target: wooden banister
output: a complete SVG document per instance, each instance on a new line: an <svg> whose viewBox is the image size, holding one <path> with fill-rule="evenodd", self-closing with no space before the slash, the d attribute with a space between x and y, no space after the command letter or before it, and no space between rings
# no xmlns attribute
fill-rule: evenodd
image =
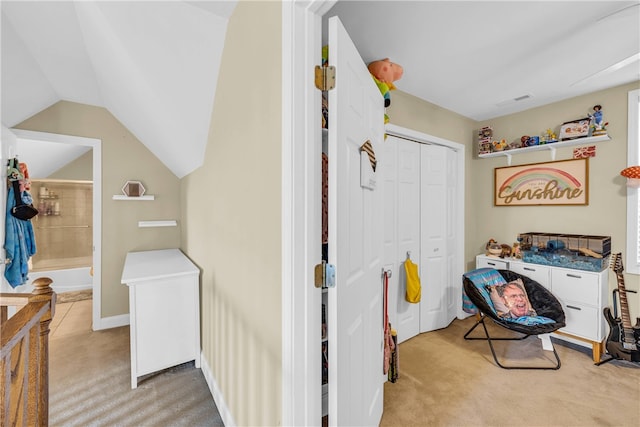
<svg viewBox="0 0 640 427"><path fill-rule="evenodd" d="M52 280L48 278L40 278L33 281L34 291L30 294L0 294L0 303L2 310L0 317L2 332L0 339L0 426L17 425L42 426L48 425L48 345L49 325L55 313L56 294L50 287ZM7 306L20 307L12 317L7 317Z"/></svg>

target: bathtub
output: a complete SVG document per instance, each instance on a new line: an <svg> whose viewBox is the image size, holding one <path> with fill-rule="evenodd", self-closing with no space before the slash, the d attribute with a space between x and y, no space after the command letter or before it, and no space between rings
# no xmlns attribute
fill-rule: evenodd
<svg viewBox="0 0 640 427"><path fill-rule="evenodd" d="M20 290L20 292L31 292L33 289L32 282L38 278L43 277L47 277L53 280L52 287L55 292L58 293L84 290L93 288L93 278L90 274L90 267L82 267L78 268L33 272L29 273L27 283L24 290Z"/></svg>

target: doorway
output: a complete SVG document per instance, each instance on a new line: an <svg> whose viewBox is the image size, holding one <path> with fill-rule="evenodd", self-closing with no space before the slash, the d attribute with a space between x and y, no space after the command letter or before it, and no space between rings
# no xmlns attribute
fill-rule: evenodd
<svg viewBox="0 0 640 427"><path fill-rule="evenodd" d="M101 151L101 141L97 139L15 129L11 129L17 140L15 149L21 160L35 167L43 160L37 158L37 153L49 152L43 162L54 165L54 176L64 177L64 167L68 166L71 159L83 163L77 167L80 179L59 179L44 181L36 179L31 191L35 200L43 202L44 211L42 221L37 220L44 233L55 233L54 240L64 239L75 234L76 240L82 239L84 234L89 233L93 244L80 252L73 252L68 258L71 263L83 263L81 271L66 271L69 275L60 276L63 280L79 280L91 282L92 298L92 330L100 330L101 308ZM91 206L91 218L78 214L81 224L61 224L63 210L82 210L82 201ZM65 206L60 197L64 187L69 194L72 190L80 192L78 198L81 202L75 207ZM45 271L33 273L32 277L48 275ZM52 258L44 256L41 262ZM36 150L28 149L36 146ZM92 191L87 191L90 185ZM64 271L69 269L58 269Z"/></svg>
<svg viewBox="0 0 640 427"><path fill-rule="evenodd" d="M315 425L321 418L321 390L320 353L317 349L321 336L320 320L321 292L315 292L313 278L314 264L321 259L321 193L321 165L318 160L321 155L321 94L315 87L313 69L320 64L322 39L322 17L336 2L332 1L313 0L291 2L283 5L283 83L283 171L283 190L282 195L283 225L282 240L283 244L282 329L283 333L282 352L282 423L288 425ZM458 259L463 260L464 208L455 214L460 226L460 240L455 250ZM402 129L403 136L424 140L424 134ZM464 165L464 150L457 159ZM318 319L318 325L305 319ZM434 142L446 142L436 138L429 138ZM458 267L461 271L464 264L460 261ZM464 166L457 173L463 174Z"/></svg>

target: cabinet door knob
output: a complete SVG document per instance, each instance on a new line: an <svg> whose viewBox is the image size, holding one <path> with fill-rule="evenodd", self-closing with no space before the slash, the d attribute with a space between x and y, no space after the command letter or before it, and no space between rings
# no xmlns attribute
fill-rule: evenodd
<svg viewBox="0 0 640 427"><path fill-rule="evenodd" d="M567 273L566 276L569 277L573 278L577 278L579 279L583 277L579 275L571 274Z"/></svg>
<svg viewBox="0 0 640 427"><path fill-rule="evenodd" d="M522 269L529 271L537 271L533 268L525 267Z"/></svg>
<svg viewBox="0 0 640 427"><path fill-rule="evenodd" d="M580 311L581 309L580 307L570 306L572 305L567 305L567 309L568 308Z"/></svg>

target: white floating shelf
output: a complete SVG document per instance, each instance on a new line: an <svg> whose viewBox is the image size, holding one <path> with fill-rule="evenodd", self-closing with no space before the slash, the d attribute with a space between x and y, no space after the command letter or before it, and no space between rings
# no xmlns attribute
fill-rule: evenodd
<svg viewBox="0 0 640 427"><path fill-rule="evenodd" d="M126 200L143 201L147 201L154 200L155 196L153 195L147 195L132 197L127 196L123 195L113 195L113 200Z"/></svg>
<svg viewBox="0 0 640 427"><path fill-rule="evenodd" d="M142 228L155 227L173 227L177 226L177 221L175 220L149 220L145 221L139 221L138 223L138 227Z"/></svg>
<svg viewBox="0 0 640 427"><path fill-rule="evenodd" d="M557 148L574 146L607 141L611 139L609 135L602 135L600 136L581 138L553 143L507 150L488 153L478 154L478 158L503 157L507 157L508 165L511 165L511 157L515 154L521 154L527 152L547 150L551 152L551 160L555 160Z"/></svg>

